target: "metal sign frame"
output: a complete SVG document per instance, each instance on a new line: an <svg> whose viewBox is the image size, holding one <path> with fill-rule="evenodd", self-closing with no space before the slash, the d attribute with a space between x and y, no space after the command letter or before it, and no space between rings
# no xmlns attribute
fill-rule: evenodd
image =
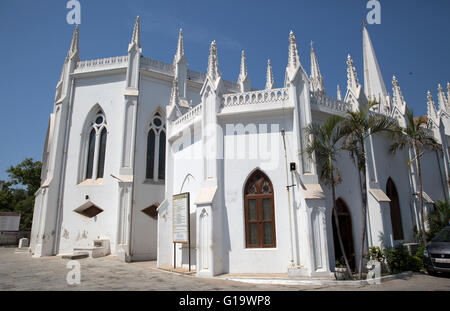
<svg viewBox="0 0 450 311"><path fill-rule="evenodd" d="M172 221L173 243L174 247L174 269L176 269L176 244L178 243L183 244L187 244L188 246L188 255L189 271L191 271L191 252L190 229L190 195L189 191L184 193L178 194L177 195L173 195L172 200L172 210L173 214ZM187 225L187 241L179 241L175 240L175 203L174 205L175 200L179 200L180 199L187 199L186 216L185 214Z"/></svg>

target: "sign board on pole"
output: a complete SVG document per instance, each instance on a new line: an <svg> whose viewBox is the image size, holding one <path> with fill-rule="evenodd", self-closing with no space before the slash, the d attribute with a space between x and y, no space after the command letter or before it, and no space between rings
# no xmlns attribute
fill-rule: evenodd
<svg viewBox="0 0 450 311"><path fill-rule="evenodd" d="M190 215L189 206L189 193L184 193L182 194L174 195L173 198L173 243L178 243L189 244L189 220Z"/></svg>
<svg viewBox="0 0 450 311"><path fill-rule="evenodd" d="M19 231L20 219L21 215L20 213L0 212L0 232L17 232Z"/></svg>

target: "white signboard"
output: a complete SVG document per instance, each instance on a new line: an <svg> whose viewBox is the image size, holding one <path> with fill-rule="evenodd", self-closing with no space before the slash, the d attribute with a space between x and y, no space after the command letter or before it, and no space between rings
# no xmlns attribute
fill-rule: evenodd
<svg viewBox="0 0 450 311"><path fill-rule="evenodd" d="M189 193L184 193L182 194L174 195L173 198L173 242L176 243L185 243L185 244L189 243Z"/></svg>
<svg viewBox="0 0 450 311"><path fill-rule="evenodd" d="M0 213L0 232L15 232L19 231L20 219L20 213Z"/></svg>

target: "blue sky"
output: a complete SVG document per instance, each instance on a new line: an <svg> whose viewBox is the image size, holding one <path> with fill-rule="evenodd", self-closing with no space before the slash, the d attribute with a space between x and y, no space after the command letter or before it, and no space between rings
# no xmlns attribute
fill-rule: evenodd
<svg viewBox="0 0 450 311"><path fill-rule="evenodd" d="M328 94L335 97L337 83L344 94L346 87L346 56L350 52L356 65L359 79L363 81L361 21L367 16L366 0L226 1L207 0L177 1L130 0L126 1L98 0L79 0L81 4L80 55L82 60L125 55L136 16L141 15L141 36L144 56L171 64L175 51L179 27L183 28L185 40L185 55L192 70L206 72L209 43L216 39L219 52L219 65L224 79L235 81L238 76L241 50L245 49L249 74L253 87L264 88L267 58L271 59L276 87L282 87L288 52L288 35L291 28L296 35L302 64L310 72L310 41L313 41ZM66 23L66 0L0 0L1 71L0 78L0 179L7 179L6 169L28 157L40 160L49 117L52 111L55 88L70 42L74 27ZM389 93L392 88L392 75L396 74L408 105L418 114L426 114L426 91L431 90L436 101L437 84L441 83L444 88L450 79L450 21L448 17L450 10L450 0L391 0L381 2L381 25L367 25Z"/></svg>

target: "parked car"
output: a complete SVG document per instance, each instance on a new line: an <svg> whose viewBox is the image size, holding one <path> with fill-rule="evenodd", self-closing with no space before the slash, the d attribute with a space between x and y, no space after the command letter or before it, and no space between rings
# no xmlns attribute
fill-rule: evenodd
<svg viewBox="0 0 450 311"><path fill-rule="evenodd" d="M447 226L438 233L431 241L424 250L423 263L429 275L433 275L439 272L443 272L446 273L450 272L450 226Z"/></svg>

